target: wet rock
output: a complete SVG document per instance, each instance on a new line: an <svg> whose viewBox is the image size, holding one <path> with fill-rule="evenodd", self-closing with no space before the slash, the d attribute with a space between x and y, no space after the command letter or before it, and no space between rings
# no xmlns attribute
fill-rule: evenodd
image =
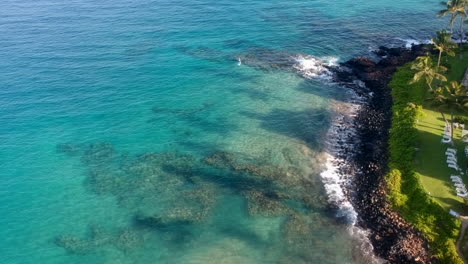
<svg viewBox="0 0 468 264"><path fill-rule="evenodd" d="M376 254L392 263L436 263L430 253L428 243L419 231L399 216L397 212L393 211L387 198L384 180L383 178L387 171L388 157L388 145L389 131L391 124L391 108L392 104L391 89L387 86L397 67L414 60L418 56L423 55L428 49L421 44L410 49L381 47L376 54L386 57L377 63L367 58L358 57L342 64L349 69L338 71L335 75L336 81L347 84L359 93L363 93L363 89L355 85L355 80L359 80L365 83L366 87L372 96L367 96L367 101L362 106L355 120L358 138L356 147L357 151L351 152L353 170L360 172L353 178L353 185L354 191L352 195L348 194L349 198L359 215L358 225L370 231L370 238Z"/></svg>
<svg viewBox="0 0 468 264"><path fill-rule="evenodd" d="M389 50L390 49L384 46L380 46L377 50L373 51L377 56L383 57L388 55Z"/></svg>
<svg viewBox="0 0 468 264"><path fill-rule="evenodd" d="M357 70L367 72L373 72L377 64L372 60L370 58L364 57L356 57L358 58L354 58L348 61L343 64L345 66L351 68L356 71Z"/></svg>

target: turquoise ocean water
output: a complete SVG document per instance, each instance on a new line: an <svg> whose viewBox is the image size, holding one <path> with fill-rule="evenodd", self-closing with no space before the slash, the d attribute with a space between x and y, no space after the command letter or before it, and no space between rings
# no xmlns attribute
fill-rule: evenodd
<svg viewBox="0 0 468 264"><path fill-rule="evenodd" d="M377 0L309 1L147 0L132 1L50 0L2 0L0 4L0 210L0 264L61 263L116 264L161 263L366 263L347 226L326 203L327 198L319 174L324 169L322 157L324 136L330 124L330 101L346 99L345 90L320 79L305 79L291 70L273 70L282 58L304 53L319 59L342 61L357 55L367 55L371 49L384 44L402 44L409 39L427 40L443 23L434 17L438 1L417 0L399 1ZM238 61L238 57L259 61L257 68Z"/></svg>

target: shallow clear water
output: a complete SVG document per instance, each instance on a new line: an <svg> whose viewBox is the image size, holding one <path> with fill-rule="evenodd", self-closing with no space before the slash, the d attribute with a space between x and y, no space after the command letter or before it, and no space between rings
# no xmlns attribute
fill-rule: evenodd
<svg viewBox="0 0 468 264"><path fill-rule="evenodd" d="M347 225L335 217L335 212L328 207L319 174L323 167L323 137L330 123L330 101L345 99L345 90L320 79L307 80L289 69L275 70L282 58L304 53L319 58L333 57L342 60L358 55L365 55L374 47L384 44L403 44L400 39L426 39L443 23L433 17L439 1L413 0L400 2L379 0L311 1L236 1L218 0L184 1L172 0L110 1L2 0L0 4L0 205L0 263L270 263L363 263ZM257 62L256 66L238 62L237 58L246 58Z"/></svg>

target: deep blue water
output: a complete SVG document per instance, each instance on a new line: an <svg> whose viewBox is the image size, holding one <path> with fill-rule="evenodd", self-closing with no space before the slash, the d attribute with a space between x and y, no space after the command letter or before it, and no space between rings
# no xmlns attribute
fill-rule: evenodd
<svg viewBox="0 0 468 264"><path fill-rule="evenodd" d="M342 61L357 55L367 55L371 49L384 44L404 44L400 39L427 39L444 23L434 17L438 1L417 0L399 1L377 0L310 1L144 0L135 1L47 0L2 0L0 4L0 183L0 264L57 263L364 263L347 226L327 206L325 192L319 174L323 168L323 137L330 124L330 101L346 99L344 90L321 79L306 79L289 69L271 69L285 57L293 57L300 53L326 60L333 58ZM258 65L238 64L238 57L258 61Z"/></svg>

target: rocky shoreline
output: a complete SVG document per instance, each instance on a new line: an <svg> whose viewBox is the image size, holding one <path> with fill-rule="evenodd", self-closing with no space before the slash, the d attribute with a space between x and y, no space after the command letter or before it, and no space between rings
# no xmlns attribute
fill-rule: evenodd
<svg viewBox="0 0 468 264"><path fill-rule="evenodd" d="M375 254L391 263L436 263L436 259L430 253L428 243L421 232L408 223L393 210L387 197L384 177L388 170L388 147L389 131L391 126L392 104L391 90L388 86L397 67L401 66L430 51L425 45L416 45L410 49L381 47L374 53L381 59L377 62L367 57L359 57L350 60L333 69L335 81L352 88L359 96L364 97L365 101L354 120L356 129L356 137L354 142L346 142L345 147L354 149L343 150L351 155L351 163L342 167L343 173L354 176L348 197L358 214L357 225L369 231L369 238L374 248Z"/></svg>
<svg viewBox="0 0 468 264"><path fill-rule="evenodd" d="M332 190L328 193L336 196L328 198L337 211L342 211L339 217L360 227L368 233L375 255L391 263L437 263L437 259L431 255L428 243L421 232L408 223L393 210L387 198L384 177L388 170L388 144L392 113L392 103L391 90L388 86L397 67L401 66L416 59L416 57L431 53L431 47L424 45L414 45L410 48L393 48L381 47L374 52L376 60L365 57L359 57L337 65L306 54L295 54L263 48L253 48L244 53L235 56L240 64L266 71L286 70L294 72L305 78L316 78L334 82L352 89L353 93L349 95L346 101L337 103L337 107L344 106L343 110L327 138L327 144L332 146L334 159L330 160L332 168L340 175L340 179L331 179L334 177L322 177ZM218 54L210 50L201 49L189 52L202 58L217 59L213 54ZM350 111L354 106L358 105L358 112ZM345 199L337 189L344 191ZM335 188L338 184L342 188Z"/></svg>

